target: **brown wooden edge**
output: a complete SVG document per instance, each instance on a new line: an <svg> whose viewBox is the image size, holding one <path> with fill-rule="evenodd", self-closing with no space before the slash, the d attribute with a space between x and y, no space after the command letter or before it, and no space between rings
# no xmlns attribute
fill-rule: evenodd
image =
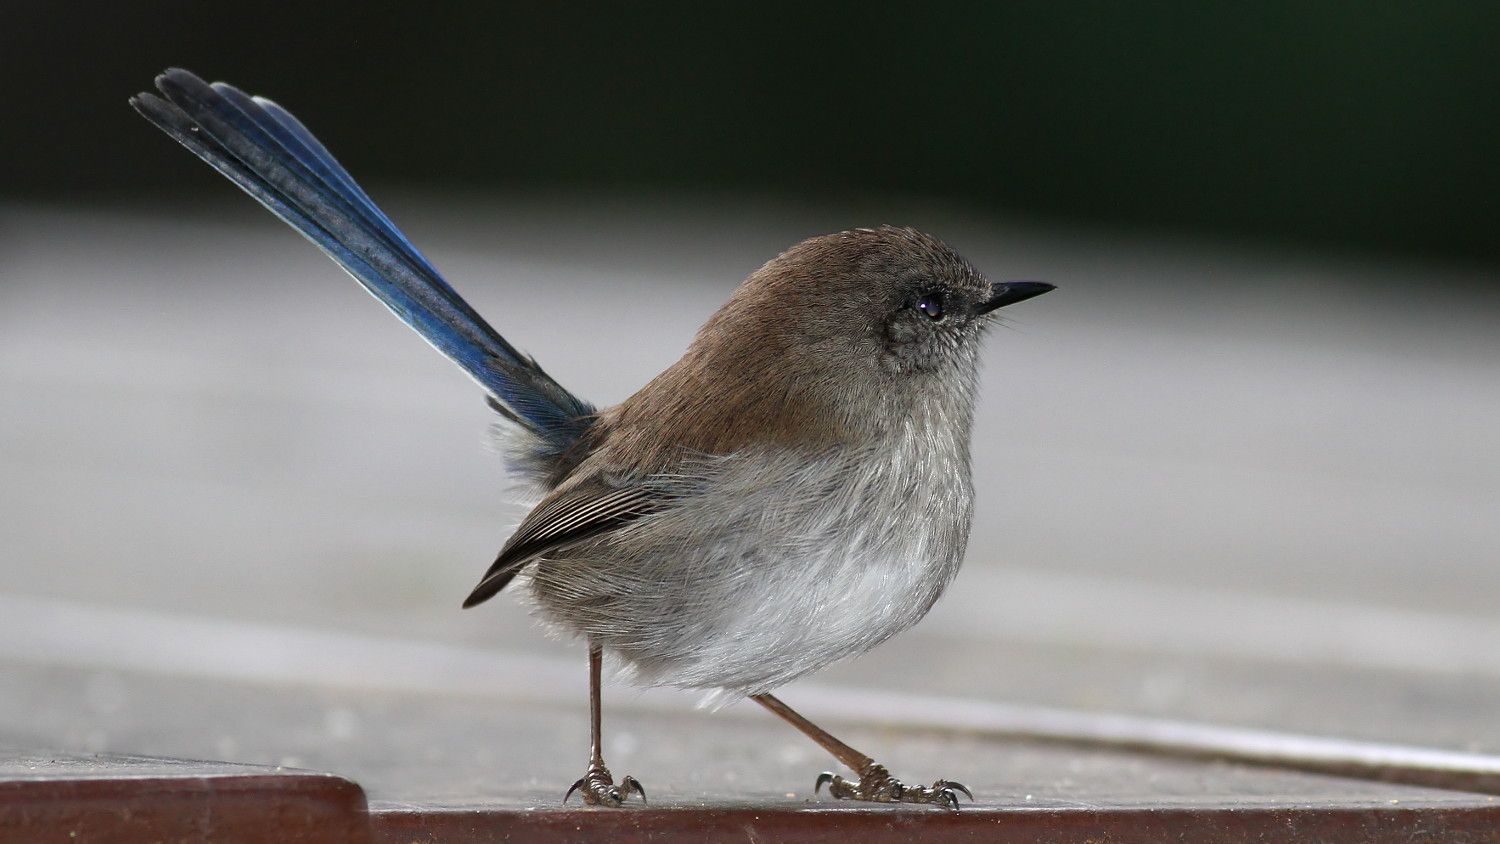
<svg viewBox="0 0 1500 844"><path fill-rule="evenodd" d="M962 841L1129 844L1174 840L1240 842L1323 842L1442 841L1457 844L1500 844L1500 801L1475 794L1473 803L1321 807L1316 805L1236 805L1232 798L1214 805L1114 807L971 806L955 813L928 807L878 807L815 803L760 806L733 804L605 810L580 808L466 807L368 803L360 786L342 777L314 772L221 763L135 757L31 754L0 756L0 842L101 841L115 842L240 841L408 844L443 842L683 841L804 841L853 840L871 842Z"/></svg>
<svg viewBox="0 0 1500 844"><path fill-rule="evenodd" d="M47 842L142 842L209 841L365 844L371 840L367 801L360 785L336 775L257 766L137 757L28 754L0 754L0 841L4 844L43 844Z"/></svg>
<svg viewBox="0 0 1500 844"><path fill-rule="evenodd" d="M856 841L871 844L904 844L908 842L994 842L998 844L1158 844L1169 841L1218 842L1238 844L1442 841L1446 844L1492 844L1500 841L1500 807L1428 807L1317 808L1300 806L1236 808L1232 806L1119 809L1035 808L966 808L955 813L924 807L909 809L866 808L832 809L793 808L577 809L568 811L372 809L371 822L376 844L523 842L530 844L607 840L615 843L690 841L799 842Z"/></svg>

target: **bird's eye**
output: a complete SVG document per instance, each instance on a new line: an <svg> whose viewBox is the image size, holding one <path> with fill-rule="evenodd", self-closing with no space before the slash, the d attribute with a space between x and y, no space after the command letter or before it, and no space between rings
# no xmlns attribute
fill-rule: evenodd
<svg viewBox="0 0 1500 844"><path fill-rule="evenodd" d="M942 293L935 292L923 295L918 301L916 306L918 310L934 321L940 321L945 315L945 298Z"/></svg>

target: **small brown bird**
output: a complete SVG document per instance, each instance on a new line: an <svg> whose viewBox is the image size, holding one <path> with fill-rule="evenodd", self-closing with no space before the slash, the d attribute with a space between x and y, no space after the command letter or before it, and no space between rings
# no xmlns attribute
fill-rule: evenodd
<svg viewBox="0 0 1500 844"><path fill-rule="evenodd" d="M599 684L603 652L615 655L635 682L749 697L797 727L858 774L856 781L826 772L817 780L837 798L957 806L958 782L905 787L881 766L801 717L770 693L785 683L879 644L922 618L954 578L964 554L973 508L969 445L982 337L996 309L1054 289L1040 282L992 283L942 241L910 228L858 229L805 240L755 271L703 328L681 359L620 405L600 410L571 394L500 336L451 288L302 124L275 103L173 68L155 80L162 96L144 92L131 100L137 110L324 250L396 314L485 388L491 405L504 419L507 463L538 499L463 606L479 605L518 579L525 582L543 618L589 642L591 751L587 773L572 786L590 804L617 805L642 785L630 776L616 784L602 757Z"/></svg>

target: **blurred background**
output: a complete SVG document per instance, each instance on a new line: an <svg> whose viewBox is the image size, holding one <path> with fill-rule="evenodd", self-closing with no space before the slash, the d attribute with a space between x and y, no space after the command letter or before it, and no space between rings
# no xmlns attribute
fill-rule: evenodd
<svg viewBox="0 0 1500 844"><path fill-rule="evenodd" d="M10 91L0 148L6 193L43 199L79 195L208 194L209 179L166 176L177 153L135 125L118 100L169 63L290 101L308 114L355 172L375 183L469 192L532 190L706 191L791 197L931 196L1049 223L1107 225L1331 248L1489 261L1500 255L1491 223L1500 182L1493 160L1500 105L1498 98L1500 10L1483 3L1288 2L1255 4L961 3L757 4L755 10L649 3L622 12L604 4L440 4L417 11L401 3L320 3L292 13L281 3L146 3L82 13L65 5L21 0L8 3L0 59Z"/></svg>
<svg viewBox="0 0 1500 844"><path fill-rule="evenodd" d="M274 98L309 125L482 313L565 384L601 404L621 400L671 361L744 275L799 238L858 225L908 223L937 232L995 278L1048 279L1059 292L1016 308L990 341L976 436L977 522L960 584L921 626L863 658L806 681L1500 752L1500 319L1499 167L1500 7L1476 3L641 5L544 4L146 3L93 8L12 0L0 33L0 559L0 658L18 664L228 671L274 659L275 640L197 659L187 623L306 630L553 660L583 687L581 647L545 636L516 605L457 610L518 517L483 439L490 417L476 389L305 243L134 114L124 102L170 64ZM21 719L0 737L44 743L50 734ZM116 748L117 738L85 730L71 736L86 749ZM374 687L403 666L384 665L363 679Z"/></svg>

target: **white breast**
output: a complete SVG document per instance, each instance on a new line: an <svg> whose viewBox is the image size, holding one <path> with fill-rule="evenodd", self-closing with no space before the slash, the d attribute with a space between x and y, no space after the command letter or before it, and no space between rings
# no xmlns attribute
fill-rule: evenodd
<svg viewBox="0 0 1500 844"><path fill-rule="evenodd" d="M621 649L642 682L750 693L768 690L844 657L861 653L915 623L927 612L956 573L965 548L973 508L965 432L910 422L886 441L857 450L837 449L814 456L786 453L741 454L717 461L708 475L708 485L670 517L680 528L678 549L693 548L678 564L671 583L659 593L654 625ZM662 618L684 618L688 623L662 623Z"/></svg>

